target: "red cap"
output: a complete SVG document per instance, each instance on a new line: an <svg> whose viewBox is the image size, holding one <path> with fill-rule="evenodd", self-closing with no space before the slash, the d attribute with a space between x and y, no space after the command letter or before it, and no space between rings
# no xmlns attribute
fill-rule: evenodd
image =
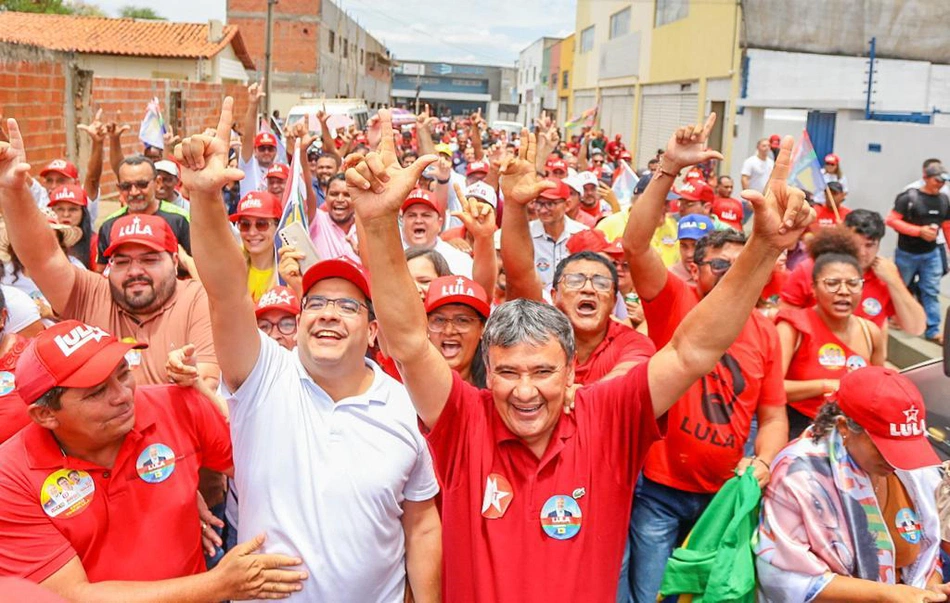
<svg viewBox="0 0 950 603"><path fill-rule="evenodd" d="M65 202L84 207L88 206L88 199L83 187L73 184L63 185L54 189L50 194L50 206L61 202Z"/></svg>
<svg viewBox="0 0 950 603"><path fill-rule="evenodd" d="M334 259L321 261L307 270L303 277L303 283L302 287L305 295L317 282L329 278L342 278L352 283L360 289L368 299L371 299L369 284L369 277L364 267L347 257L343 256Z"/></svg>
<svg viewBox="0 0 950 603"><path fill-rule="evenodd" d="M449 275L435 279L430 282L425 302L425 308L427 313L447 304L457 303L469 306L485 318L489 317L490 307L487 296L483 287L474 281L466 277Z"/></svg>
<svg viewBox="0 0 950 603"><path fill-rule="evenodd" d="M268 169L265 175L266 178L274 177L286 180L289 178L290 171L288 166L285 164L275 163Z"/></svg>
<svg viewBox="0 0 950 603"><path fill-rule="evenodd" d="M119 342L115 337L100 329L75 320L66 320L55 324L35 337L18 359L15 370L16 391L27 404L31 404L54 387L83 388L96 386L106 380L129 350L146 348L147 344L134 342L130 343Z"/></svg>
<svg viewBox="0 0 950 603"><path fill-rule="evenodd" d="M409 207L415 204L423 204L429 206L441 215L443 211L435 199L431 192L420 188L416 188L411 191L401 207L401 211L405 212Z"/></svg>
<svg viewBox="0 0 950 603"><path fill-rule="evenodd" d="M567 165L565 161L556 155L551 155L547 160L545 166L548 170L552 172L556 170L563 171L566 175L567 171Z"/></svg>
<svg viewBox="0 0 950 603"><path fill-rule="evenodd" d="M554 200L567 200L570 196L570 187L562 179L556 178L549 178L544 181L553 183L557 186L547 189L540 193L539 198Z"/></svg>
<svg viewBox="0 0 950 603"><path fill-rule="evenodd" d="M584 251L600 252L606 250L610 244L607 240L605 234L601 231L597 229L586 229L578 232L570 236L566 243L567 250L572 254Z"/></svg>
<svg viewBox="0 0 950 603"><path fill-rule="evenodd" d="M631 160L632 158L631 154L627 151L625 150L620 152L619 157L620 159L625 160Z"/></svg>
<svg viewBox="0 0 950 603"><path fill-rule="evenodd" d="M272 133L268 132L260 132L255 136L254 141L254 146L255 148L263 146L277 146L277 139Z"/></svg>
<svg viewBox="0 0 950 603"><path fill-rule="evenodd" d="M274 195L266 191L252 191L245 195L238 204L237 211L229 217L230 221L235 222L244 217L275 219L279 219L282 215L282 209L280 200Z"/></svg>
<svg viewBox="0 0 950 603"><path fill-rule="evenodd" d="M64 176L75 180L79 177L77 168L73 163L66 160L56 159L48 164L40 173L40 177L44 177L49 173L58 173Z"/></svg>
<svg viewBox="0 0 950 603"><path fill-rule="evenodd" d="M696 168L691 168L685 175L684 181L699 180L705 180L702 171Z"/></svg>
<svg viewBox="0 0 950 603"><path fill-rule="evenodd" d="M300 314L301 310L301 305L299 300L293 290L284 286L275 286L263 294L259 300L255 309L255 314L258 318L264 313L271 310L278 310L295 316Z"/></svg>
<svg viewBox="0 0 950 603"><path fill-rule="evenodd" d="M841 159L835 154L831 153L824 156L824 163L837 165Z"/></svg>
<svg viewBox="0 0 950 603"><path fill-rule="evenodd" d="M113 223L110 234L110 244L103 254L110 257L119 246L130 243L140 244L157 251L167 251L175 254L178 250L178 241L168 222L156 215L140 214L128 214L119 218Z"/></svg>
<svg viewBox="0 0 950 603"><path fill-rule="evenodd" d="M689 201L696 201L712 203L715 198L715 193L714 189L702 180L689 180L675 191L680 197Z"/></svg>
<svg viewBox="0 0 950 603"><path fill-rule="evenodd" d="M467 164L466 171L466 175L470 175L474 173L485 173L487 174L490 170L490 165L488 161L474 161Z"/></svg>
<svg viewBox="0 0 950 603"><path fill-rule="evenodd" d="M622 244L622 239L618 237L616 240L609 244L609 246L602 251L609 255L614 256L618 256L622 258L625 254Z"/></svg>
<svg viewBox="0 0 950 603"><path fill-rule="evenodd" d="M841 378L837 395L837 402L842 412L865 430L888 464L897 469L910 470L941 464L926 436L926 409L920 392L910 380L893 369L876 366L869 366L848 373Z"/></svg>
<svg viewBox="0 0 950 603"><path fill-rule="evenodd" d="M778 134L774 134L769 137L770 148L779 148L781 144L781 138Z"/></svg>

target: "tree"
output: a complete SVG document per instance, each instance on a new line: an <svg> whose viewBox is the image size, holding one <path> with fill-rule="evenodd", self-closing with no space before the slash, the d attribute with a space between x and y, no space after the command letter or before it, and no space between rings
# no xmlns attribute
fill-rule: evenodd
<svg viewBox="0 0 950 603"><path fill-rule="evenodd" d="M65 3L64 0L0 0L0 10L20 12L63 14L73 14L72 7Z"/></svg>
<svg viewBox="0 0 950 603"><path fill-rule="evenodd" d="M95 17L109 17L98 5L78 0L74 0L71 4L72 8L72 13L78 16Z"/></svg>
<svg viewBox="0 0 950 603"><path fill-rule="evenodd" d="M137 7L128 5L121 8L118 15L123 18L128 18L154 20L167 20L166 18L161 16L151 8L145 7Z"/></svg>

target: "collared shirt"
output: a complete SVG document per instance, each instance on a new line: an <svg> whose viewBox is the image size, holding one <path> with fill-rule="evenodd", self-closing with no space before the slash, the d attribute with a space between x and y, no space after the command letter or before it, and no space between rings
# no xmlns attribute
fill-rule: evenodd
<svg viewBox="0 0 950 603"><path fill-rule="evenodd" d="M383 373L376 364L367 361L375 376L367 392L334 402L309 376L296 350L288 351L260 332L261 350L251 374L229 399L239 514L239 541L263 532L269 536L261 552L299 556L310 575L299 598L306 601L403 602L406 573L404 533L400 519L404 501L428 501L438 492L429 451L418 429L416 414L404 387Z"/></svg>
<svg viewBox="0 0 950 603"><path fill-rule="evenodd" d="M647 361L656 351L656 347L648 337L625 325L619 323L611 319L608 324L604 339L597 346L585 362L576 364L575 369L575 382L584 385L596 382L612 371L614 367L621 363L632 362L641 363Z"/></svg>
<svg viewBox="0 0 950 603"><path fill-rule="evenodd" d="M541 460L505 426L495 409L491 391L477 389L453 373L453 385L441 417L427 436L443 488L444 600L456 602L537 603L614 600L635 482L648 446L659 437L644 362L624 376L578 389L573 414L560 417ZM543 522L556 507L556 499L562 497L580 530L570 536Z"/></svg>
<svg viewBox="0 0 950 603"><path fill-rule="evenodd" d="M346 232L333 221L328 212L318 208L309 226L309 232L319 257L323 260L345 256L358 263L362 262L346 238L349 236L356 237L355 221Z"/></svg>
<svg viewBox="0 0 950 603"><path fill-rule="evenodd" d="M195 500L200 466L219 472L231 468L231 446L226 421L210 402L191 388L164 385L138 387L135 392L135 424L125 438L111 469L65 455L50 431L32 422L0 448L0 573L41 582L59 570L73 557L78 556L91 583L109 580L155 581L205 572ZM153 445L165 459L160 466L145 466ZM50 490L70 470L79 471L79 479Z"/></svg>
<svg viewBox="0 0 950 603"><path fill-rule="evenodd" d="M180 207L166 201L160 201L159 206L154 215L161 217L168 223L174 233L179 244L184 248L187 253L191 254L190 239L190 215ZM110 243L112 225L119 218L128 214L128 207L124 207L109 215L99 228L98 249L98 264L105 265L108 261L104 254Z"/></svg>
<svg viewBox="0 0 950 603"><path fill-rule="evenodd" d="M28 407L19 395L15 387L14 374L16 363L20 356L29 344L29 340L18 335L12 334L13 341L11 348L0 359L0 444L6 441L22 428L32 423L28 411Z"/></svg>
<svg viewBox="0 0 950 603"><path fill-rule="evenodd" d="M529 230L533 240L535 265L542 282L542 289L546 291L551 289L553 282L555 269L561 260L571 255L566 246L567 241L571 235L584 230L589 230L586 226L565 216L564 221L564 227L558 239L554 240L545 230L540 220L532 220L529 224Z"/></svg>
<svg viewBox="0 0 950 603"><path fill-rule="evenodd" d="M197 362L217 365L212 336L210 314L206 292L198 281L191 280L176 281L175 291L162 308L148 315L132 315L127 313L113 301L109 280L98 273L75 269L76 278L72 293L64 308L58 310L62 318L71 318L99 327L123 341L132 340L149 343L149 348L142 350L130 350L126 357L138 384L163 384L168 382L165 366L168 352L189 343L196 345Z"/></svg>

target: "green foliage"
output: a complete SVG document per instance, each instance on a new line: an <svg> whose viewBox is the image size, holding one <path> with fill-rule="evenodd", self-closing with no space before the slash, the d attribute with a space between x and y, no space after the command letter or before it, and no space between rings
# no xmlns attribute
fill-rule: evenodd
<svg viewBox="0 0 950 603"><path fill-rule="evenodd" d="M145 7L137 7L128 5L121 8L118 15L123 18L129 18L153 20L168 20L164 17L163 17L157 13L151 8Z"/></svg>
<svg viewBox="0 0 950 603"><path fill-rule="evenodd" d="M4 10L20 12L63 14L71 14L74 12L71 6L65 3L64 0L0 0L0 10Z"/></svg>

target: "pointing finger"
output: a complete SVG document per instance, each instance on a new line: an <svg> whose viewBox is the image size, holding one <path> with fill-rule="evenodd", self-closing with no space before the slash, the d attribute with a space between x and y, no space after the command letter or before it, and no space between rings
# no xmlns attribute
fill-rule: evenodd
<svg viewBox="0 0 950 603"><path fill-rule="evenodd" d="M233 122L233 98L230 96L226 96L223 102L218 124L216 130L216 138L226 143L230 142L231 125Z"/></svg>
<svg viewBox="0 0 950 603"><path fill-rule="evenodd" d="M520 135L520 143L518 151L518 155L520 159L526 159L527 155L527 150L529 137L528 136L528 131L526 128L522 128Z"/></svg>
<svg viewBox="0 0 950 603"><path fill-rule="evenodd" d="M794 138L791 136L785 136L781 143L780 152L775 161L775 165L770 177L770 182L784 185L790 173L790 160L791 154L794 144Z"/></svg>
<svg viewBox="0 0 950 603"><path fill-rule="evenodd" d="M98 122L101 118L102 112L103 114L103 110L101 107L97 110L94 121Z"/></svg>
<svg viewBox="0 0 950 603"><path fill-rule="evenodd" d="M709 136L713 127L716 122L717 116L715 112L711 112L706 121L703 127L702 132L702 140L706 140Z"/></svg>
<svg viewBox="0 0 950 603"><path fill-rule="evenodd" d="M463 202L463 209L465 209L465 205L466 199L464 194L460 186L457 182L453 182L453 188L455 192L457 197L462 204Z"/></svg>
<svg viewBox="0 0 950 603"><path fill-rule="evenodd" d="M381 140L379 144L378 151L383 157L383 162L388 165L395 157L395 151L393 139L392 118L389 109L380 109L378 113L380 125L380 130Z"/></svg>

